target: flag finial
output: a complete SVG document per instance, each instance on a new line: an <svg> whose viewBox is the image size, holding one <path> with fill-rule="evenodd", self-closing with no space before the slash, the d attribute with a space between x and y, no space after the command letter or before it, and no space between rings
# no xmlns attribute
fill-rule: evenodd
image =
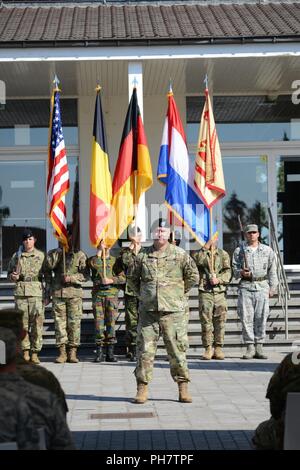
<svg viewBox="0 0 300 470"><path fill-rule="evenodd" d="M59 84L60 82L56 74L55 74L54 78L53 83L55 87L55 89L59 89Z"/></svg>
<svg viewBox="0 0 300 470"><path fill-rule="evenodd" d="M95 90L98 94L101 90L103 88L99 85L101 84L97 84L96 88L95 89Z"/></svg>
<svg viewBox="0 0 300 470"><path fill-rule="evenodd" d="M208 90L208 76L206 73L204 80L206 90L207 88Z"/></svg>
<svg viewBox="0 0 300 470"><path fill-rule="evenodd" d="M135 75L134 78L132 82L134 88L137 88L138 82L137 78L136 77Z"/></svg>

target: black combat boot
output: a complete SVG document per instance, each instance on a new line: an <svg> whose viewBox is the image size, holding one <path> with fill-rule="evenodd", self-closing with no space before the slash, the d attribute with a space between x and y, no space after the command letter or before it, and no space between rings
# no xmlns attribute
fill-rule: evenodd
<svg viewBox="0 0 300 470"><path fill-rule="evenodd" d="M102 346L100 345L96 345L96 355L94 359L94 362L103 362L104 358L104 351Z"/></svg>
<svg viewBox="0 0 300 470"><path fill-rule="evenodd" d="M106 358L106 362L117 362L117 360L115 356L114 355L114 345L108 345L107 347Z"/></svg>
<svg viewBox="0 0 300 470"><path fill-rule="evenodd" d="M130 362L135 362L136 360L136 347L135 345L131 345L129 348L130 355L129 358Z"/></svg>

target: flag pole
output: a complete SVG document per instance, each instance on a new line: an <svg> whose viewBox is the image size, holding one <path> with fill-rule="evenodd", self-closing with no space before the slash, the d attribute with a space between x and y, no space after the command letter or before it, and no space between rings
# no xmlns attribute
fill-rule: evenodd
<svg viewBox="0 0 300 470"><path fill-rule="evenodd" d="M65 249L65 245L63 245L63 274L65 277L66 273L66 258Z"/></svg>
<svg viewBox="0 0 300 470"><path fill-rule="evenodd" d="M104 248L102 249L103 263L103 277L106 278L106 249Z"/></svg>
<svg viewBox="0 0 300 470"><path fill-rule="evenodd" d="M138 210L137 203L137 185L136 183L137 179L136 170L134 173L134 234L136 238L137 236L137 214ZM133 82L133 86L136 90L137 89L138 81L135 75Z"/></svg>

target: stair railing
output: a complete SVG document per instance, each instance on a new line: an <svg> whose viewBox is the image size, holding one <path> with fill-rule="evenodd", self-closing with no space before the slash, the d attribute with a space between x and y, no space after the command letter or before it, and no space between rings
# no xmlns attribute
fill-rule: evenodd
<svg viewBox="0 0 300 470"><path fill-rule="evenodd" d="M288 325L288 301L290 298L290 293L286 275L283 264L280 252L278 241L273 218L272 213L270 207L268 207L269 222L270 244L275 253L277 274L278 278L278 299L281 305L285 321L285 337L287 340L289 336Z"/></svg>

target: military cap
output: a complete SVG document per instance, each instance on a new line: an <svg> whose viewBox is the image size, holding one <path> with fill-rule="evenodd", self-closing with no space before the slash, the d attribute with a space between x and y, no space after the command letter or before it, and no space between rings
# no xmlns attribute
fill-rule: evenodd
<svg viewBox="0 0 300 470"><path fill-rule="evenodd" d="M11 363L16 357L17 342L15 333L14 332L7 328L0 327L0 365L3 365ZM2 347L4 343L5 347Z"/></svg>
<svg viewBox="0 0 300 470"><path fill-rule="evenodd" d="M34 234L32 230L30 229L25 229L23 233L22 240L24 241L29 238L32 237L34 237Z"/></svg>
<svg viewBox="0 0 300 470"><path fill-rule="evenodd" d="M21 337L20 336L23 330L23 311L20 310L15 308L8 308L6 309L1 309L0 312L0 327L7 328L13 331L17 337Z"/></svg>
<svg viewBox="0 0 300 470"><path fill-rule="evenodd" d="M170 225L167 220L163 218L160 218L152 224L151 232L152 230L152 232L156 230L158 228L170 228Z"/></svg>
<svg viewBox="0 0 300 470"><path fill-rule="evenodd" d="M246 226L245 231L246 233L251 232L258 232L259 230L258 231L258 226L255 224L250 224Z"/></svg>
<svg viewBox="0 0 300 470"><path fill-rule="evenodd" d="M135 223L132 223L132 224L128 226L128 237L133 237L137 235L140 235L141 233L141 229L139 227L135 227Z"/></svg>

